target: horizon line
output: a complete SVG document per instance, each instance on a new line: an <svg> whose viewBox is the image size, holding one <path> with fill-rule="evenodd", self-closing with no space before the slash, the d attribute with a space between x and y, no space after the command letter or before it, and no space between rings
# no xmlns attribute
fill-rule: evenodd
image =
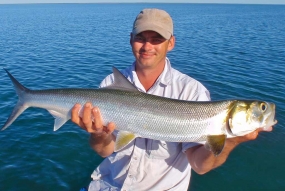
<svg viewBox="0 0 285 191"><path fill-rule="evenodd" d="M233 3L227 2L229 3L213 2L174 2L49 2L51 3L45 2L34 2L12 3L1 3L0 1L0 5L14 5L33 4L220 4L243 5L285 5L285 1L284 3Z"/></svg>

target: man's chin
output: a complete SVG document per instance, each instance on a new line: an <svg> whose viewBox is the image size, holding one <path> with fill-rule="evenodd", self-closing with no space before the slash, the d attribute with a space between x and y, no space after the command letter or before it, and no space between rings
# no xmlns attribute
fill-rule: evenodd
<svg viewBox="0 0 285 191"><path fill-rule="evenodd" d="M143 67L151 67L152 66L154 62L153 63L152 59L139 59L139 64Z"/></svg>

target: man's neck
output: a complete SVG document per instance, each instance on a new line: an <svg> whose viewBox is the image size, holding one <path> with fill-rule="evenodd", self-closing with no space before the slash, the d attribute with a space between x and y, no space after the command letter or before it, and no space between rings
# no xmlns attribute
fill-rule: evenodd
<svg viewBox="0 0 285 191"><path fill-rule="evenodd" d="M165 64L164 65L158 66L154 68L137 68L137 64L135 67L136 67L135 70L137 74L139 80L141 84L142 84L146 91L148 91L154 84L163 71L164 70Z"/></svg>

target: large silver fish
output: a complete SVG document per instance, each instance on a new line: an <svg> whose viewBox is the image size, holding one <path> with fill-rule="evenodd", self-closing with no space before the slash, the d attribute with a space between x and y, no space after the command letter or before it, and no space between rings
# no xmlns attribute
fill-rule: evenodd
<svg viewBox="0 0 285 191"><path fill-rule="evenodd" d="M115 151L120 150L137 137L141 137L172 142L197 142L206 141L206 147L216 155L222 151L226 138L231 137L244 135L253 131L260 127L267 128L277 123L275 119L275 105L264 101L234 100L203 102L184 101L161 97L140 92L115 68L113 68L114 78L114 83L110 86L99 89L64 89L32 90L28 89L22 85L6 70L6 71L13 83L19 98L17 103L10 116L2 128L2 130L6 129L23 112L30 107L37 107L46 109L55 117L54 130L58 129L67 121L71 118L71 109L75 103L85 104L88 101L99 107L105 123L112 121L116 124L116 128L119 132L116 140Z"/></svg>

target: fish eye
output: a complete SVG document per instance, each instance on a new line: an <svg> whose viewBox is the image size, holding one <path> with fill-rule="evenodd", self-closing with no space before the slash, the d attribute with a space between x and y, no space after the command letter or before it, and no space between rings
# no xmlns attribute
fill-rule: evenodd
<svg viewBox="0 0 285 191"><path fill-rule="evenodd" d="M267 109L267 105L265 103L261 103L260 107L261 111L265 111Z"/></svg>

